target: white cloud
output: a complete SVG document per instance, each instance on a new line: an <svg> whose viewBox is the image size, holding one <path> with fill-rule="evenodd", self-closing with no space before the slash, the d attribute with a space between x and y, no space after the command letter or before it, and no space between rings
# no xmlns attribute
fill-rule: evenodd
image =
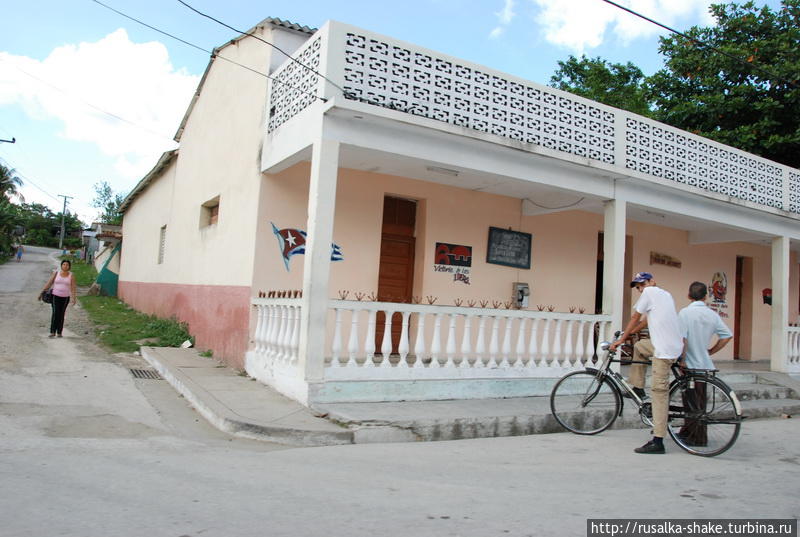
<svg viewBox="0 0 800 537"><path fill-rule="evenodd" d="M148 171L162 152L176 145L171 141L200 78L176 69L170 63L166 46L157 42L136 44L130 41L125 30L121 28L96 42L65 45L55 49L42 61L0 52L0 105L20 105L33 120L57 119L64 123L61 137L95 144L114 161L121 176L136 180Z"/></svg>
<svg viewBox="0 0 800 537"><path fill-rule="evenodd" d="M489 37L493 39L500 37L505 32L505 28L511 23L516 15L514 11L515 0L504 0L504 4L502 10L494 14L498 18L499 24L490 32Z"/></svg>
<svg viewBox="0 0 800 537"><path fill-rule="evenodd" d="M499 27L495 27L490 33L489 36L491 39L495 39L499 37L505 32L505 28L501 26L497 26Z"/></svg>
<svg viewBox="0 0 800 537"><path fill-rule="evenodd" d="M609 31L618 39L627 44L635 39L664 33L666 30L612 5L598 0L571 0L567 2L554 2L550 0L530 0L541 10L534 18L543 27L546 40L554 44L568 48L580 53L587 49L598 47L604 42ZM620 4L668 26L673 26L679 21L683 23L681 27L692 24L708 25L713 22L708 12L708 7L714 0L618 0Z"/></svg>
<svg viewBox="0 0 800 537"><path fill-rule="evenodd" d="M514 6L514 0L505 0L503 9L499 12L495 13L499 20L501 24L506 25L510 24L515 16L515 14L513 10Z"/></svg>

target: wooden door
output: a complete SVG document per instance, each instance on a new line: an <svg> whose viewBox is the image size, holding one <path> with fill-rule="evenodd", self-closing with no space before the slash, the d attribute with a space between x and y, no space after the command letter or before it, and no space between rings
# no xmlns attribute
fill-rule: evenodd
<svg viewBox="0 0 800 537"><path fill-rule="evenodd" d="M399 198L385 197L384 206L378 280L378 296L380 301L392 302L411 303L413 288L413 275L415 255L415 240L414 235L416 215L416 202ZM402 316L398 313L392 317L392 353L397 353L402 326ZM385 315L378 313L376 330L376 354L380 353L385 323Z"/></svg>

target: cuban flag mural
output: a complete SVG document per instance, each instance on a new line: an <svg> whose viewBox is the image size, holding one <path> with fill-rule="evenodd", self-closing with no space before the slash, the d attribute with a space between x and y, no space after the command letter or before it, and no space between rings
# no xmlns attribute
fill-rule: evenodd
<svg viewBox="0 0 800 537"><path fill-rule="evenodd" d="M272 221L271 223L274 233L279 243L279 246L287 271L289 271L289 261L292 256L300 254L305 254L305 247L307 236L305 231L293 228L278 229ZM341 261L344 259L341 247L332 243L331 256L331 261Z"/></svg>

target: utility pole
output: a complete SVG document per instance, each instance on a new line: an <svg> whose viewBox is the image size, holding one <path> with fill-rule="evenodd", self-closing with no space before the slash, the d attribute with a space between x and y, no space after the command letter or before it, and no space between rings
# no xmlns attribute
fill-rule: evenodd
<svg viewBox="0 0 800 537"><path fill-rule="evenodd" d="M71 199L74 197L63 195L58 196L64 198L64 202L62 211L61 224L60 236L59 247L60 250L63 250L63 245L65 233L65 215L67 203L67 199Z"/></svg>

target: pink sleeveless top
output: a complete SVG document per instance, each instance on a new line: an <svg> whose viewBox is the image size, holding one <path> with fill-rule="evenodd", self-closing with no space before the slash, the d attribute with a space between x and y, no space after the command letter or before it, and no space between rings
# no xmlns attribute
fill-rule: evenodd
<svg viewBox="0 0 800 537"><path fill-rule="evenodd" d="M62 272L58 271L54 280L53 287L53 294L60 297L71 297L71 283L72 273L67 277L60 276Z"/></svg>

